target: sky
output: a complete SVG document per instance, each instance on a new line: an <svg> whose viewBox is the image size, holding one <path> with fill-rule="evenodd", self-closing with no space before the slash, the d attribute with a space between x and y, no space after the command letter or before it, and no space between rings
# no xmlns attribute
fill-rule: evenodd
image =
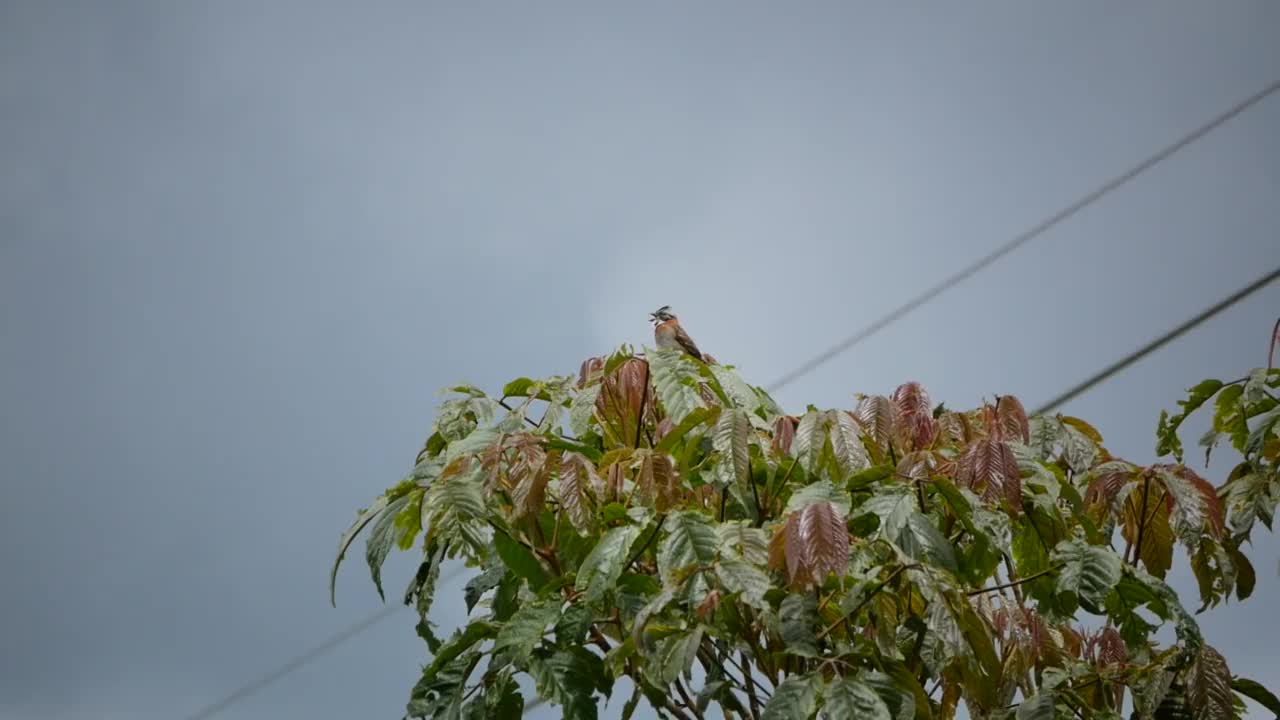
<svg viewBox="0 0 1280 720"><path fill-rule="evenodd" d="M8 0L0 5L0 555L0 718L18 720L183 719L379 607L358 551L339 577L337 609L330 608L325 583L338 536L362 506L403 475L428 432L440 387L463 380L496 389L509 378L575 372L583 357L652 340L646 313L670 303L701 348L763 385L1280 77L1280 3L1235 1L887 3L512 3ZM784 407L851 406L854 392L883 393L916 379L952 408L1011 392L1033 407L1264 273L1280 258L1280 95L1276 95L961 286L777 393ZM1114 455L1151 463L1157 414L1203 377L1233 379L1266 362L1266 339L1280 309L1278 282L1065 407L1097 425ZM398 718L427 653L405 611L215 717ZM1280 668L1270 661L1280 631L1267 609L1280 600L1280 541L1263 533L1252 554L1260 579L1253 599L1201 617L1205 633L1237 672L1280 689ZM414 561L407 553L389 561L390 595L408 581ZM463 617L457 590L438 601L442 624ZM1194 604L1194 585L1179 559L1173 585ZM1216 463L1204 473L1219 484L1229 466Z"/></svg>

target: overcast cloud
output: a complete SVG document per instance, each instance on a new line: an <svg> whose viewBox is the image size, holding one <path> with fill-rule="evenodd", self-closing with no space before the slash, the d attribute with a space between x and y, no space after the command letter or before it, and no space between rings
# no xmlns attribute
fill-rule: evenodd
<svg viewBox="0 0 1280 720"><path fill-rule="evenodd" d="M0 716L23 720L180 719L375 609L378 602L358 554L339 578L338 609L330 609L324 583L337 536L360 506L401 476L429 428L438 387L463 379L493 388L511 377L575 371L582 357L651 338L645 313L671 303L701 347L762 385L1280 76L1280 4L1268 2L688 3L513 3L9 0L0 5L0 553ZM1280 97L1273 97L980 276L778 393L785 406L850 404L854 391L883 392L914 378L953 408L1011 391L1033 406L1258 276L1280 258ZM1265 337L1280 308L1280 284L1265 290L1070 406L1099 427L1116 455L1151 462L1155 417L1203 377L1233 378L1265 361ZM405 612L217 717L397 718L426 655ZM1280 689L1274 657L1280 542L1266 535L1253 552L1260 579L1254 599L1204 617L1205 635L1241 673ZM386 574L395 588L408 579L412 558L396 557ZM459 602L441 600L441 622L460 617ZM1175 585L1191 601L1195 588L1184 568Z"/></svg>

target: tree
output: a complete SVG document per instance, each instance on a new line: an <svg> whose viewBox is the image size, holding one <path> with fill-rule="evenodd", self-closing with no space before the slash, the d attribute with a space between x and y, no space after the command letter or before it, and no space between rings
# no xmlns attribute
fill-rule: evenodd
<svg viewBox="0 0 1280 720"><path fill-rule="evenodd" d="M433 654L408 702L408 717L519 717L526 705L516 679L523 675L568 718L593 718L623 676L635 685L622 714L629 718L642 697L666 716L701 719L713 703L734 718L952 718L962 701L974 718L1119 718L1127 696L1139 717L1238 718L1244 694L1280 714L1280 702L1258 683L1232 676L1222 655L1202 639L1194 616L1165 583L1177 544L1185 548L1199 585L1202 611L1253 592L1255 573L1242 547L1258 521L1269 528L1280 496L1278 370L1258 370L1235 382L1203 381L1158 425L1158 453L1172 460L1142 467L1111 456L1094 426L1067 415L1028 418L1019 400L1006 394L965 413L933 405L923 386L907 382L888 396L858 396L854 407L787 414L763 391L744 382L731 367L700 362L677 351L647 350L642 356L625 347L610 356L588 359L577 376L513 380L497 399L472 386L452 387L411 473L365 509L341 539L333 575L355 536L368 527L367 558L377 592L383 593L380 569L391 547L412 548L420 534L423 560L402 599L421 613L418 630ZM1218 489L1183 463L1178 428L1186 416L1214 398L1215 411L1207 451L1227 440L1243 459ZM470 621L444 639L428 619L441 563L459 557L479 572L462 591ZM1162 646L1154 635L1171 625L1177 639Z"/></svg>

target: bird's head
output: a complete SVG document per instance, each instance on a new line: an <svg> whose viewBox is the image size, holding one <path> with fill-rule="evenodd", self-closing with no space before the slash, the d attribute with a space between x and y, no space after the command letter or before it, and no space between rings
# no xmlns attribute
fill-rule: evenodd
<svg viewBox="0 0 1280 720"><path fill-rule="evenodd" d="M670 305L664 305L656 311L651 314L651 321L656 325L666 321L676 319L676 317L670 310Z"/></svg>

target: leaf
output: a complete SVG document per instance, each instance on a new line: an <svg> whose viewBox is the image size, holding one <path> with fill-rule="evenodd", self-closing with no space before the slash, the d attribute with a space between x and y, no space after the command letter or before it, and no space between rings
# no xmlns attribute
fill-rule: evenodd
<svg viewBox="0 0 1280 720"><path fill-rule="evenodd" d="M706 406L698 389L699 372L696 365L696 361L680 350L656 349L645 349L651 370L655 389L665 412L678 426L693 410Z"/></svg>
<svg viewBox="0 0 1280 720"><path fill-rule="evenodd" d="M826 502L831 504L842 514L847 514L850 510L850 495L845 489L831 482L820 480L811 484L797 489L788 499L784 512L786 514L796 511L816 502Z"/></svg>
<svg viewBox="0 0 1280 720"><path fill-rule="evenodd" d="M697 650L703 639L703 627L699 626L689 632L679 633L664 638L649 664L648 673L659 685L670 685L681 675L688 676L696 656Z"/></svg>
<svg viewBox="0 0 1280 720"><path fill-rule="evenodd" d="M818 620L816 599L813 594L805 592L785 595L779 608L780 634L787 651L794 654L815 657L819 654L815 627Z"/></svg>
<svg viewBox="0 0 1280 720"><path fill-rule="evenodd" d="M827 686L824 695L823 716L832 720L843 720L854 718L861 720L893 720L893 715L885 702L871 687L856 679L843 677Z"/></svg>
<svg viewBox="0 0 1280 720"><path fill-rule="evenodd" d="M965 485L981 493L989 501L994 502L1003 499L1011 513L1015 514L1022 508L1022 493L1021 472L1016 458L1010 446L1003 440L990 436L976 439L969 446L960 462L959 480Z"/></svg>
<svg viewBox="0 0 1280 720"><path fill-rule="evenodd" d="M727 548L747 562L757 565L765 565L768 561L768 547L769 539L765 530L753 527L746 520L730 520L718 524L715 529L721 548Z"/></svg>
<svg viewBox="0 0 1280 720"><path fill-rule="evenodd" d="M722 557L716 568L717 575L722 586L730 593L739 593L743 602L758 610L764 610L767 606L764 596L771 586L769 578L762 570L748 562L733 557Z"/></svg>
<svg viewBox="0 0 1280 720"><path fill-rule="evenodd" d="M559 603L525 604L503 625L496 635L494 646L494 651L503 650L516 662L521 662L529 658L530 654L541 642L546 629L560 614Z"/></svg>
<svg viewBox="0 0 1280 720"><path fill-rule="evenodd" d="M792 454L806 473L812 475L817 468L827 441L827 435L821 414L817 411L811 410L801 417L795 432L795 436L791 446Z"/></svg>
<svg viewBox="0 0 1280 720"><path fill-rule="evenodd" d="M856 419L868 437L886 453L891 452L893 440L898 432L899 414L897 405L887 397L876 395L861 398L855 411Z"/></svg>
<svg viewBox="0 0 1280 720"><path fill-rule="evenodd" d="M1169 522L1169 513L1163 488L1156 484L1147 482L1138 485L1128 496L1124 505L1122 535L1129 544L1137 545L1139 533L1141 529L1141 544L1137 549L1137 554L1148 571L1156 577L1163 579L1171 566L1174 540L1174 535Z"/></svg>
<svg viewBox="0 0 1280 720"><path fill-rule="evenodd" d="M601 481L597 474L594 466L581 455L576 453L564 453L561 462L558 489L558 498L575 530L584 537L592 532L595 522L595 507L596 501L593 495L593 488L601 485Z"/></svg>
<svg viewBox="0 0 1280 720"><path fill-rule="evenodd" d="M856 473L868 468L871 464L859 433L859 429L852 415L843 411L834 410L828 411L827 418L832 453L841 473L840 482Z"/></svg>
<svg viewBox="0 0 1280 720"><path fill-rule="evenodd" d="M1003 438L1016 440L1025 444L1030 442L1030 424L1022 403L1014 395L1005 395L998 398L996 404L996 415Z"/></svg>
<svg viewBox="0 0 1280 720"><path fill-rule="evenodd" d="M910 690L902 687L896 683L892 677L880 672L874 671L863 675L863 681L877 693L889 709L893 720L908 720L917 716L915 701L917 692L922 699L926 695L912 676L908 675L907 679L912 683L914 689ZM919 717L926 718L930 716L927 706Z"/></svg>
<svg viewBox="0 0 1280 720"><path fill-rule="evenodd" d="M1271 692L1259 683L1249 679L1237 677L1231 681L1232 688L1238 693L1253 700L1275 714L1280 719L1280 700Z"/></svg>
<svg viewBox="0 0 1280 720"><path fill-rule="evenodd" d="M360 512L355 522L341 535L338 550L331 570L330 583L331 605L336 608L336 574L346 551L354 539L365 526L377 517L388 506L390 499L384 495L375 500L370 507Z"/></svg>
<svg viewBox="0 0 1280 720"><path fill-rule="evenodd" d="M494 638L497 633L497 627L491 623L477 620L470 623L462 630L457 632L436 651L431 663L424 672L423 678L435 678L445 666L451 663L458 657L478 643L484 640Z"/></svg>
<svg viewBox="0 0 1280 720"><path fill-rule="evenodd" d="M1170 502L1170 524L1174 531L1189 548L1197 547L1202 534L1207 531L1215 537L1221 537L1225 525L1223 509L1215 488L1189 468L1179 465L1162 465L1151 465L1152 475L1163 484Z"/></svg>
<svg viewBox="0 0 1280 720"><path fill-rule="evenodd" d="M677 582L677 574L693 566L709 566L714 562L717 551L717 537L705 515L692 511L681 511L668 514L665 525L667 533L660 545L657 559L660 573L664 585L671 585Z"/></svg>
<svg viewBox="0 0 1280 720"><path fill-rule="evenodd" d="M576 578L575 587L578 591L586 593L587 601L593 603L599 602L608 590L612 589L621 573L628 558L629 550L641 532L641 528L633 524L610 529L593 548L583 561Z"/></svg>
<svg viewBox="0 0 1280 720"><path fill-rule="evenodd" d="M1021 703L1017 708L1016 715L1016 720L1055 720L1055 693L1042 691Z"/></svg>
<svg viewBox="0 0 1280 720"><path fill-rule="evenodd" d="M535 592L541 589L548 580L546 572L538 560L529 549L514 540L505 533L499 532L493 535L493 547L502 561L515 575L525 580Z"/></svg>
<svg viewBox="0 0 1280 720"><path fill-rule="evenodd" d="M471 578L464 587L464 600L469 614L485 593L497 587L508 571L504 565L498 564L489 568L484 572Z"/></svg>
<svg viewBox="0 0 1280 720"><path fill-rule="evenodd" d="M822 584L831 572L841 577L846 572L849 558L849 536L844 517L831 502L817 501L806 505L801 509L788 515L786 521L775 530L775 543L780 543L780 547L771 546L770 566L785 571L791 588L799 588Z"/></svg>
<svg viewBox="0 0 1280 720"><path fill-rule="evenodd" d="M794 675L788 677L779 684L762 711L761 720L806 720L814 715L816 708L817 691L820 679L811 675L798 676Z"/></svg>
<svg viewBox="0 0 1280 720"><path fill-rule="evenodd" d="M1200 720L1232 720L1233 714L1232 678L1226 662L1222 655L1211 646L1205 645L1200 648L1198 656L1187 672L1185 693L1188 704Z"/></svg>
<svg viewBox="0 0 1280 720"><path fill-rule="evenodd" d="M1080 536L1060 542L1054 549L1053 561L1061 564L1055 586L1057 593L1074 593L1085 609L1096 614L1104 614L1103 606L1106 597L1120 580L1122 563L1119 557L1110 549L1089 545Z"/></svg>
<svg viewBox="0 0 1280 720"><path fill-rule="evenodd" d="M1261 452L1267 439L1275 434L1277 424L1280 420L1280 404L1268 411L1254 417L1255 424L1254 428L1249 434L1244 447L1244 454L1249 455L1254 455Z"/></svg>
<svg viewBox="0 0 1280 720"><path fill-rule="evenodd" d="M747 383L734 370L722 365L715 364L707 367L711 373L735 406L749 412L753 412L761 406L762 402L760 397L752 387Z"/></svg>
<svg viewBox="0 0 1280 720"><path fill-rule="evenodd" d="M709 409L705 408L697 408L688 414L679 424L674 426L654 447L655 452L662 453L670 453L674 451L679 441L692 431L705 423L710 419L717 418L718 408ZM664 421L671 419L666 417Z"/></svg>
<svg viewBox="0 0 1280 720"><path fill-rule="evenodd" d="M406 713L409 717L459 717L467 679L481 657L479 653L472 651L459 656L435 674L428 677L426 671L412 690Z"/></svg>
<svg viewBox="0 0 1280 720"><path fill-rule="evenodd" d="M562 717L571 720L595 720L598 716L597 704L593 697L594 689L591 678L603 671L602 660L588 652L577 653L561 649L548 657L532 656L529 662L529 673L534 679L539 696L548 698L562 707ZM592 663L591 657L597 663L601 663L601 668L594 670L588 665Z"/></svg>
<svg viewBox="0 0 1280 720"><path fill-rule="evenodd" d="M932 442L935 429L935 425L928 393L919 382L909 382L898 387L891 397L897 407L901 421L913 446L918 449L928 447Z"/></svg>
<svg viewBox="0 0 1280 720"><path fill-rule="evenodd" d="M1156 456L1172 454L1180 463L1182 459L1182 446L1177 434L1177 430L1188 415L1196 410L1223 387L1223 383L1215 379L1208 379L1189 389L1188 399L1179 401L1182 411L1173 415L1162 412L1157 434Z"/></svg>
<svg viewBox="0 0 1280 720"><path fill-rule="evenodd" d="M712 434L712 446L719 453L729 469L734 482L744 486L751 482L751 471L749 445L751 425L745 410L730 408L721 412Z"/></svg>
<svg viewBox="0 0 1280 720"><path fill-rule="evenodd" d="M946 538L932 523L929 518L917 512L911 512L907 517L906 525L894 541L907 555L917 560L928 562L955 575L960 574L954 549Z"/></svg>
<svg viewBox="0 0 1280 720"><path fill-rule="evenodd" d="M798 419L792 416L783 415L774 420L772 445L773 449L779 454L786 457L790 457L795 434L798 426Z"/></svg>
<svg viewBox="0 0 1280 720"><path fill-rule="evenodd" d="M600 392L600 385L594 385L578 390L571 402L569 413L569 426L574 435L580 437L586 435L591 429L596 420L595 411Z"/></svg>
<svg viewBox="0 0 1280 720"><path fill-rule="evenodd" d="M385 601L385 597L381 581L381 568L391 547L395 545L404 531L397 527L396 519L398 515L410 502L412 498L420 499L423 493L419 490L414 494L402 496L391 502L380 515L367 537L366 558L373 581L380 598Z"/></svg>

